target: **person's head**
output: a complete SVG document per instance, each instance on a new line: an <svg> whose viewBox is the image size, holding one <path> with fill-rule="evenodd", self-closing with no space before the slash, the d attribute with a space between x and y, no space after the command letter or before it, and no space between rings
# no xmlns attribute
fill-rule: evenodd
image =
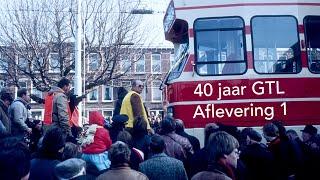
<svg viewBox="0 0 320 180"><path fill-rule="evenodd" d="M309 141L311 137L315 136L317 133L317 128L316 128L312 125L306 125L304 129L300 131L302 131L302 141L305 142Z"/></svg>
<svg viewBox="0 0 320 180"><path fill-rule="evenodd" d="M227 164L232 165L235 169L237 166L237 161L239 158L239 152L238 147L239 149L239 144L236 138L229 134L223 131L219 131L210 135L209 140L209 162L212 163L216 163L220 161L221 160L225 160Z"/></svg>
<svg viewBox="0 0 320 180"><path fill-rule="evenodd" d="M144 88L144 85L142 81L140 80L133 80L132 83L132 88L131 89L136 92L140 94L141 94Z"/></svg>
<svg viewBox="0 0 320 180"><path fill-rule="evenodd" d="M177 133L185 131L184 130L184 124L182 120L180 119L175 119L176 124L176 128L175 129Z"/></svg>
<svg viewBox="0 0 320 180"><path fill-rule="evenodd" d="M73 158L79 158L81 157L81 153L78 145L75 144L71 142L67 142L64 147L62 155L62 160L65 160Z"/></svg>
<svg viewBox="0 0 320 180"><path fill-rule="evenodd" d="M310 138L310 146L311 150L316 152L319 153L320 151L320 135L318 134L315 135Z"/></svg>
<svg viewBox="0 0 320 180"><path fill-rule="evenodd" d="M108 157L111 162L111 166L114 167L124 166L124 165L129 163L130 159L131 152L127 144L123 142L119 141L118 141L111 145L111 147L108 152Z"/></svg>
<svg viewBox="0 0 320 180"><path fill-rule="evenodd" d="M125 143L130 147L132 147L132 137L130 133L128 131L124 130L122 131L120 131L117 137L117 141L120 141Z"/></svg>
<svg viewBox="0 0 320 180"><path fill-rule="evenodd" d="M277 125L277 127L279 131L279 135L281 139L287 139L286 133L286 129L282 122L278 120L273 120L272 122L276 127Z"/></svg>
<svg viewBox="0 0 320 180"><path fill-rule="evenodd" d="M55 175L60 179L73 179L79 176L87 174L86 173L86 163L84 160L77 158L70 158L72 159L68 159L57 164L54 169Z"/></svg>
<svg viewBox="0 0 320 180"><path fill-rule="evenodd" d="M299 137L296 131L292 129L290 129L286 131L286 136L287 136L289 140L294 140L298 138L299 140Z"/></svg>
<svg viewBox="0 0 320 180"><path fill-rule="evenodd" d="M278 137L279 137L279 130L277 126L274 124L272 123L268 123L264 125L263 128L263 135L267 142L271 142L272 141Z"/></svg>
<svg viewBox="0 0 320 180"><path fill-rule="evenodd" d="M17 91L17 96L21 98L27 102L30 102L31 99L28 92L26 88L22 88Z"/></svg>
<svg viewBox="0 0 320 180"><path fill-rule="evenodd" d="M165 117L160 123L161 131L161 133L165 134L175 131L176 125L175 120L173 118L169 117Z"/></svg>
<svg viewBox="0 0 320 180"><path fill-rule="evenodd" d="M55 128L51 128L45 133L40 150L45 156L51 156L59 158L58 155L62 153L65 145L66 139L66 137L62 130L60 128L54 127Z"/></svg>
<svg viewBox="0 0 320 180"><path fill-rule="evenodd" d="M30 153L26 145L21 142L18 138L12 137L8 137L1 140L0 143L0 179L21 180L26 180L29 178L30 166Z"/></svg>
<svg viewBox="0 0 320 180"><path fill-rule="evenodd" d="M9 104L10 105L13 100L12 92L11 92L9 88L2 88L0 94L0 98L8 108Z"/></svg>
<svg viewBox="0 0 320 180"><path fill-rule="evenodd" d="M246 139L247 145L258 143L260 143L262 139L262 137L258 132L251 128L247 131L247 134Z"/></svg>
<svg viewBox="0 0 320 180"><path fill-rule="evenodd" d="M100 126L104 126L104 118L102 114L98 111L90 111L89 114L89 124L92 125L90 124L95 124Z"/></svg>
<svg viewBox="0 0 320 180"><path fill-rule="evenodd" d="M70 80L64 77L65 78L60 79L57 85L57 86L63 90L66 94L68 94L70 90Z"/></svg>
<svg viewBox="0 0 320 180"><path fill-rule="evenodd" d="M150 144L150 149L153 154L156 154L163 153L163 152L165 148L165 143L164 141L160 135L155 134L151 137Z"/></svg>
<svg viewBox="0 0 320 180"><path fill-rule="evenodd" d="M209 136L213 133L218 131L219 130L219 126L215 123L208 123L210 124L206 124L204 131L205 136L204 143L206 145L208 144Z"/></svg>

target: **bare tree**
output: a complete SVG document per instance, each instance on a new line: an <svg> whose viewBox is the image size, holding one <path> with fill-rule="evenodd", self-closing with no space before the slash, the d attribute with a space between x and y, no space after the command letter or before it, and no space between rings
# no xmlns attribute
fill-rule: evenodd
<svg viewBox="0 0 320 180"><path fill-rule="evenodd" d="M47 91L60 77L65 76L72 78L74 75L74 66L75 62L73 53L74 49L75 33L76 26L75 21L76 4L74 0L14 0L9 2L1 8L0 23L0 50L1 56L0 63L0 67L7 77L8 83L19 86L18 82L20 77L26 77L31 80L35 88L41 91ZM135 10L139 8L140 0L83 0L82 9L84 39L83 44L83 57L82 61L86 64L83 69L85 80L85 89L89 90L96 86L102 85L119 78L125 74L130 68L126 62L135 55L142 54L141 48L137 47L144 43L146 33L140 29L142 14L131 13Z"/></svg>

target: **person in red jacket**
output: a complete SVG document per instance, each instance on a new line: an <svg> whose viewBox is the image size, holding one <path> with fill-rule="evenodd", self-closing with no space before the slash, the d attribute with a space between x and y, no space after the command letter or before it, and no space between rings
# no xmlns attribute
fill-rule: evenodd
<svg viewBox="0 0 320 180"><path fill-rule="evenodd" d="M103 127L104 123L104 118L101 113L97 111L94 111L89 113L89 126L87 130L85 132L82 144L83 150L82 159L86 161L88 163L87 164L91 165L97 169L98 171L102 171L107 169L109 168L111 163L108 158L108 151L111 146L112 142L110 138L109 132Z"/></svg>

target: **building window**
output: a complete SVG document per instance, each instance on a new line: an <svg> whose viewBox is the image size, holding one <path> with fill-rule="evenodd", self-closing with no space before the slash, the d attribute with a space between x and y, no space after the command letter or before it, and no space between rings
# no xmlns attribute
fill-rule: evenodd
<svg viewBox="0 0 320 180"><path fill-rule="evenodd" d="M49 72L56 73L60 72L60 61L59 54L57 53L52 53L50 54L49 63Z"/></svg>
<svg viewBox="0 0 320 180"><path fill-rule="evenodd" d="M139 58L135 64L135 72L138 73L145 73L145 59L144 55L142 55L137 58Z"/></svg>
<svg viewBox="0 0 320 180"><path fill-rule="evenodd" d="M161 55L159 54L152 54L151 59L152 69L152 73L161 73Z"/></svg>
<svg viewBox="0 0 320 180"><path fill-rule="evenodd" d="M41 90L36 89L36 87L32 86L31 90L31 94L35 95L40 98L43 98L43 92L39 91ZM36 102L32 100L31 102L33 103L37 103Z"/></svg>
<svg viewBox="0 0 320 180"><path fill-rule="evenodd" d="M93 89L90 93L87 94L87 98L88 102L97 102L98 100L98 88Z"/></svg>
<svg viewBox="0 0 320 180"><path fill-rule="evenodd" d="M103 93L102 91L103 97L103 101L112 101L113 99L113 90L112 86L105 86L107 85L103 86Z"/></svg>
<svg viewBox="0 0 320 180"><path fill-rule="evenodd" d="M300 46L298 36L297 24L297 20L292 16L257 16L253 17L251 21L252 33L254 67L257 72L266 74L287 73L297 73L301 71Z"/></svg>
<svg viewBox="0 0 320 180"><path fill-rule="evenodd" d="M131 81L122 81L121 85L123 85L121 86L127 89L131 88Z"/></svg>
<svg viewBox="0 0 320 180"><path fill-rule="evenodd" d="M225 17L223 18L212 18L200 19L196 20L194 24L195 34L196 60L196 70L198 74L203 75L211 75L234 74L243 74L246 70L246 64L244 42L245 35L244 34L244 24L243 20L239 17Z"/></svg>
<svg viewBox="0 0 320 180"><path fill-rule="evenodd" d="M320 73L320 25L320 16L307 16L304 18L304 22L306 41L306 46L308 59L308 63L310 71L314 73Z"/></svg>
<svg viewBox="0 0 320 180"><path fill-rule="evenodd" d="M129 73L131 70L131 61L129 56L122 56L121 58L120 65L120 69L122 73L126 73L125 72Z"/></svg>
<svg viewBox="0 0 320 180"><path fill-rule="evenodd" d="M103 116L107 119L111 119L113 115L113 110L103 110Z"/></svg>
<svg viewBox="0 0 320 180"><path fill-rule="evenodd" d="M90 53L89 55L89 59L88 63L89 67L89 71L94 71L98 70L100 66L99 59L99 54L97 53Z"/></svg>
<svg viewBox="0 0 320 180"><path fill-rule="evenodd" d="M151 86L152 90L152 101L154 102L158 102L162 101L162 91L159 89L161 84L161 81L153 81L152 84L152 88Z"/></svg>
<svg viewBox="0 0 320 180"><path fill-rule="evenodd" d="M19 70L23 71L27 71L28 69L28 60L25 58L21 56L21 58L20 56L18 60Z"/></svg>
<svg viewBox="0 0 320 180"><path fill-rule="evenodd" d="M0 73L6 73L8 69L9 65L8 67L8 61L2 53L0 53Z"/></svg>
<svg viewBox="0 0 320 180"><path fill-rule="evenodd" d="M38 109L32 109L30 110L31 114L31 117L35 120L41 120L42 122L44 114L44 110Z"/></svg>

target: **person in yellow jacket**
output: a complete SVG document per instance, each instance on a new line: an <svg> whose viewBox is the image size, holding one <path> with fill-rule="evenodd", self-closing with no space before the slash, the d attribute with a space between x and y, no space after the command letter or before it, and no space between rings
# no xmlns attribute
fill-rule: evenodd
<svg viewBox="0 0 320 180"><path fill-rule="evenodd" d="M140 116L147 122L147 128L149 132L151 129L150 124L148 120L147 111L144 106L141 95L140 95L143 89L144 89L144 85L142 81L138 80L134 80L133 82L132 80L132 86L131 91L128 92L124 98L121 107L120 114L126 114L129 118L126 125L126 128L133 128L133 124L134 120L135 119Z"/></svg>

